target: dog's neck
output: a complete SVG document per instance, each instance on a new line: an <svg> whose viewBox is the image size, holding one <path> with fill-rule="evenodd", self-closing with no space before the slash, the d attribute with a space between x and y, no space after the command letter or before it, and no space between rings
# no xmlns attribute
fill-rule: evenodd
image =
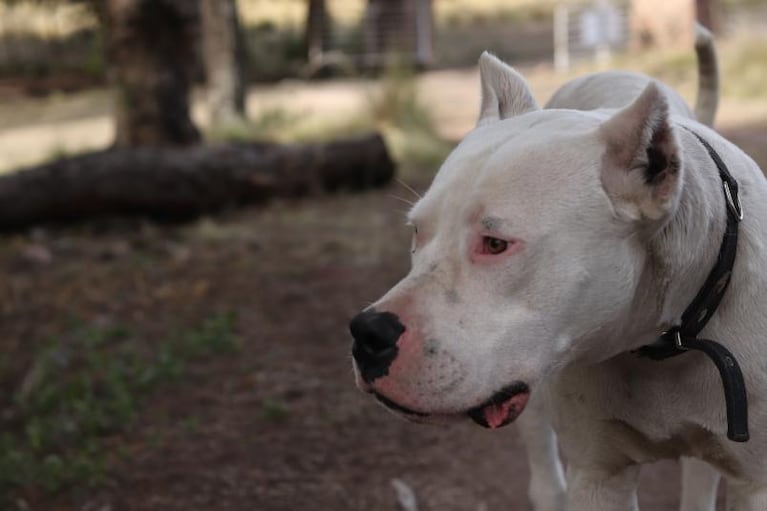
<svg viewBox="0 0 767 511"><path fill-rule="evenodd" d="M654 280L660 287L657 291L660 298L658 324L664 328L677 324L682 313L697 294L717 260L726 226L727 212L721 179L716 165L700 142L688 130L678 129L677 136L683 139L683 185L676 212L669 222L650 242L650 255L658 260L653 262Z"/></svg>
<svg viewBox="0 0 767 511"><path fill-rule="evenodd" d="M589 347L582 351L572 353L569 362L598 363L637 349L641 346L655 342L661 333L678 324L682 314L695 297L717 260L727 221L727 214L721 179L716 166L707 151L695 137L685 129L676 129L682 149L681 158L684 181L676 210L665 225L651 234L640 233L639 236L647 236L645 262L634 299L621 316L593 333L596 343L586 343Z"/></svg>
<svg viewBox="0 0 767 511"><path fill-rule="evenodd" d="M606 329L605 334L612 338L609 344L611 349L585 355L594 362L636 349L643 345L653 343L661 333L678 324L682 314L697 294L716 262L725 230L727 215L721 180L715 164L699 141L688 130L676 129L682 149L681 157L684 181L677 207L673 216L667 223L647 239L645 263L634 300L624 317L616 318L616 324Z"/></svg>

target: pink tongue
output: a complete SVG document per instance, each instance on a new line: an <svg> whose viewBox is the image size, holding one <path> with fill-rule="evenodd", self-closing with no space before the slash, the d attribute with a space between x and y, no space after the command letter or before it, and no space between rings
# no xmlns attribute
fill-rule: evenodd
<svg viewBox="0 0 767 511"><path fill-rule="evenodd" d="M516 415L522 411L529 397L529 393L525 392L515 395L507 400L497 404L492 404L485 407L482 411L489 427L494 429L503 425L508 420L510 415L514 415L512 419L516 418Z"/></svg>

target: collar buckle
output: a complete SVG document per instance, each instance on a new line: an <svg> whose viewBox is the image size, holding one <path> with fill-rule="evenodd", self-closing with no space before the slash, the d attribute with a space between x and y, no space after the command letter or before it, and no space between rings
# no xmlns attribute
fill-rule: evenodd
<svg viewBox="0 0 767 511"><path fill-rule="evenodd" d="M669 331L663 334L664 336L669 334L673 335L674 343L677 350L682 351L687 351L688 349L683 343L681 332L679 328L675 328L673 331Z"/></svg>

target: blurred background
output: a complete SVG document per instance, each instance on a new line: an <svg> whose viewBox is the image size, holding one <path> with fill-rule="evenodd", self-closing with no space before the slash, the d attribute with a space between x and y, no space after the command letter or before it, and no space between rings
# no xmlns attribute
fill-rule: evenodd
<svg viewBox="0 0 767 511"><path fill-rule="evenodd" d="M0 509L19 510L502 510L527 510L528 467L515 430L485 431L468 424L441 428L412 425L390 415L354 388L346 320L406 274L410 233L403 214L427 187L445 155L475 123L479 104L478 56L486 48L521 70L542 104L564 80L606 67L632 69L660 78L694 102L696 78L692 25L696 17L716 32L723 91L716 127L765 167L767 158L767 3L763 0L599 0L578 2L519 0L1 0L0 5ZM647 510L673 510L678 502L678 466L666 461L644 469L640 502Z"/></svg>

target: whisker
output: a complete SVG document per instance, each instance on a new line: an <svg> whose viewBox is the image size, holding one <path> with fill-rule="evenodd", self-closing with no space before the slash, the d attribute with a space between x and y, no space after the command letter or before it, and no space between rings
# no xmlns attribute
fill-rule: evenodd
<svg viewBox="0 0 767 511"><path fill-rule="evenodd" d="M400 178L395 178L397 182L401 185L406 189L412 193L419 199L423 198L422 197L419 193L404 181Z"/></svg>
<svg viewBox="0 0 767 511"><path fill-rule="evenodd" d="M411 201L402 197L397 196L392 194L389 194L389 197L397 200L409 205L410 207L414 206L414 202Z"/></svg>

